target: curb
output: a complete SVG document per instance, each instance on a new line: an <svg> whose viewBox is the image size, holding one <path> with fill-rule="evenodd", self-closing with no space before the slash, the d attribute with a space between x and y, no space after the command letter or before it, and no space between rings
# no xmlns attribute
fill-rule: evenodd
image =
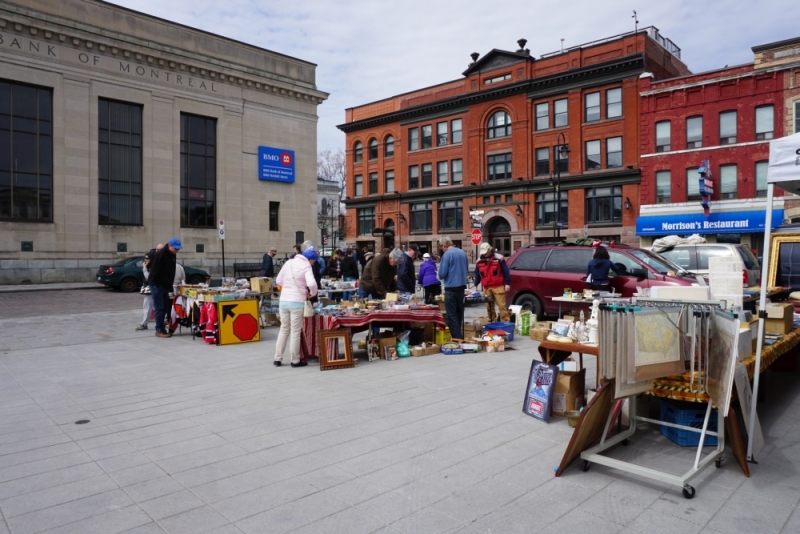
<svg viewBox="0 0 800 534"><path fill-rule="evenodd" d="M96 286L92 286L84 284L77 284L73 287L66 286L56 287L49 287L49 284L37 284L33 285L0 286L0 294L7 293L22 293L29 292L52 291L82 290L107 289L107 286L97 284ZM56 284L51 284L55 286Z"/></svg>

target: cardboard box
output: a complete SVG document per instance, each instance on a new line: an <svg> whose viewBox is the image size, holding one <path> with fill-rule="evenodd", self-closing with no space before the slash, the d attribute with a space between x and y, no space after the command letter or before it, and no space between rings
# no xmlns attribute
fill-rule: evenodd
<svg viewBox="0 0 800 534"><path fill-rule="evenodd" d="M384 337L378 339L379 348L380 352L379 353L382 358L386 353L386 347L396 347L397 343L397 338L393 335Z"/></svg>
<svg viewBox="0 0 800 534"><path fill-rule="evenodd" d="M420 346L416 347L411 347L411 355L415 357L427 356L439 353L442 349L437 345L431 345L424 348Z"/></svg>
<svg viewBox="0 0 800 534"><path fill-rule="evenodd" d="M773 303L766 306L765 332L769 334L787 334L793 330L793 322L794 306L789 303Z"/></svg>
<svg viewBox="0 0 800 534"><path fill-rule="evenodd" d="M540 321L536 323L535 328L531 328L530 333L530 339L537 341L544 341L551 331L552 322L548 321Z"/></svg>
<svg viewBox="0 0 800 534"><path fill-rule="evenodd" d="M273 290L273 279L269 277L251 277L250 282L251 290L255 292L262 293L271 293Z"/></svg>
<svg viewBox="0 0 800 534"><path fill-rule="evenodd" d="M566 412L576 410L583 406L585 381L585 368L577 372L559 371L556 382L552 406L552 414L564 416Z"/></svg>
<svg viewBox="0 0 800 534"><path fill-rule="evenodd" d="M473 324L465 324L463 330L463 334L465 339L476 338L480 338L483 333L483 325L477 326Z"/></svg>

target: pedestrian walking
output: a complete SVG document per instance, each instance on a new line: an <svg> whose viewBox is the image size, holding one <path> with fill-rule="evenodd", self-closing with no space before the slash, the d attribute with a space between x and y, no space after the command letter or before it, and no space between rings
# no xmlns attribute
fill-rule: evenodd
<svg viewBox="0 0 800 534"><path fill-rule="evenodd" d="M262 258L262 262L261 267L259 274L260 277L267 277L274 278L274 264L273 259L277 253L277 249L274 247L270 247L268 253L264 254Z"/></svg>
<svg viewBox="0 0 800 534"><path fill-rule="evenodd" d="M154 249L145 255L142 268L143 271L144 281L140 291L144 298L143 303L143 314L141 323L136 329L136 331L148 330L148 325L150 318L154 311L154 306L151 291L147 281L149 276L149 269L153 254L155 254Z"/></svg>

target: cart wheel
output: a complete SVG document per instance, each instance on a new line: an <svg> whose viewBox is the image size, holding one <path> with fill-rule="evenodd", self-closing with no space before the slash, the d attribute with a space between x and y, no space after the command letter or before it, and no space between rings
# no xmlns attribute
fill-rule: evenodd
<svg viewBox="0 0 800 534"><path fill-rule="evenodd" d="M586 472L590 469L590 463L587 459L583 462L582 469L585 473Z"/></svg>
<svg viewBox="0 0 800 534"><path fill-rule="evenodd" d="M715 465L718 469L722 467L722 459L720 458L715 461Z"/></svg>
<svg viewBox="0 0 800 534"><path fill-rule="evenodd" d="M683 496L687 499L693 499L696 493L694 487L690 486L691 485L685 485L683 489Z"/></svg>
<svg viewBox="0 0 800 534"><path fill-rule="evenodd" d="M628 447L626 446L630 445L631 441L629 438L627 438L621 442L623 446L624 446Z"/></svg>

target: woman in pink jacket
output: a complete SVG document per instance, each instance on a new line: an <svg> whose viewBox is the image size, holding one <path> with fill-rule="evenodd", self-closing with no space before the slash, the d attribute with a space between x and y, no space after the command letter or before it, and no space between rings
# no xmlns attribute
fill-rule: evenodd
<svg viewBox="0 0 800 534"><path fill-rule="evenodd" d="M281 366L287 341L291 334L290 349L292 367L299 367L306 366L307 362L300 360L300 343L303 320L304 304L308 297L316 295L318 288L313 273L313 267L319 256L315 249L309 248L302 253L285 262L275 281L277 285L281 287L280 302L280 331L278 336L274 358L274 366Z"/></svg>

